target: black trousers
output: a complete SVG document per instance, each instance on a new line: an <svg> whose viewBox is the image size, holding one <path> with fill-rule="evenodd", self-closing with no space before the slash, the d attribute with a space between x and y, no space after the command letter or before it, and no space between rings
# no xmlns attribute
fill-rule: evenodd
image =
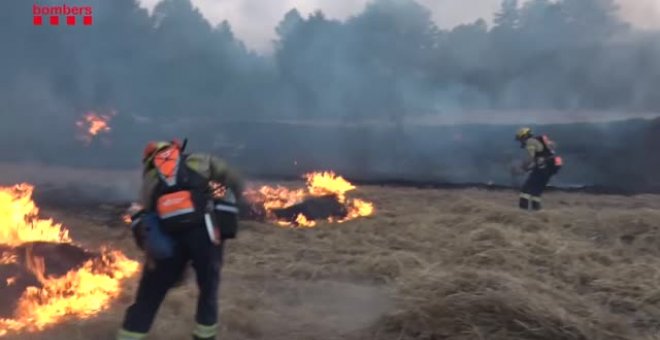
<svg viewBox="0 0 660 340"><path fill-rule="evenodd" d="M176 242L175 255L171 258L155 261L154 267L145 266L141 279L135 301L127 310L123 324L122 332L126 334L146 335L151 327L158 310L169 289L180 279L188 263L192 262L196 275L199 292L196 315L197 329L201 329L206 335L201 336L196 332L200 338L214 338L218 317L218 300L220 276L224 249L224 242L217 246L211 242L205 226L201 225L173 236Z"/></svg>
<svg viewBox="0 0 660 340"><path fill-rule="evenodd" d="M542 210L541 197L547 185L554 174L554 172L548 167L544 168L535 168L529 175L522 188L520 196L519 205L521 209L528 210Z"/></svg>

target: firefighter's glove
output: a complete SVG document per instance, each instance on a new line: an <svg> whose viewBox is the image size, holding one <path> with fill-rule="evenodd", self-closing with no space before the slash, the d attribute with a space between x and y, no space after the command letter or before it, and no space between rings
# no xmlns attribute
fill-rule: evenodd
<svg viewBox="0 0 660 340"><path fill-rule="evenodd" d="M130 216L131 223L130 226L133 237L135 243L139 249L144 250L144 246L146 235L146 233L143 220L141 219L145 216L145 212L140 206L136 206L132 205L127 212Z"/></svg>
<svg viewBox="0 0 660 340"><path fill-rule="evenodd" d="M134 217L144 212L143 206L137 203L132 203L130 207L126 210L126 214L132 217L130 218L134 221Z"/></svg>

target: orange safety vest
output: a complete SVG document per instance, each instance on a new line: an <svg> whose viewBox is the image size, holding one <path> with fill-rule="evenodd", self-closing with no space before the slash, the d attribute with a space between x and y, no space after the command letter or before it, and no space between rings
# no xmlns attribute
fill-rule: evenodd
<svg viewBox="0 0 660 340"><path fill-rule="evenodd" d="M205 207L209 200L210 196L208 180L196 172L188 168L186 164L186 155L183 155L177 146L173 145L157 153L153 159L153 164L159 177L159 181L153 193L153 205L160 219L164 230L172 231L203 224Z"/></svg>

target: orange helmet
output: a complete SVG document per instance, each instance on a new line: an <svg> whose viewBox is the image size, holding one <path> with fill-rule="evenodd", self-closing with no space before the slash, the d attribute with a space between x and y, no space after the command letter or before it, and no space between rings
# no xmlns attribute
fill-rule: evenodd
<svg viewBox="0 0 660 340"><path fill-rule="evenodd" d="M145 147L143 151L143 157L142 159L143 163L147 163L149 161L154 157L156 153L169 147L174 146L181 149L181 143L176 139L170 142L160 141L152 141L148 143Z"/></svg>

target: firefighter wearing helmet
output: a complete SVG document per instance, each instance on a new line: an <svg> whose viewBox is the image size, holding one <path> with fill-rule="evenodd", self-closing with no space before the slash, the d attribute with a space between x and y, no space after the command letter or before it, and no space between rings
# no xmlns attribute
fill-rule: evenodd
<svg viewBox="0 0 660 340"><path fill-rule="evenodd" d="M531 128L523 127L518 130L515 137L516 141L520 142L521 147L527 151L528 157L522 166L523 171L529 172L528 178L523 185L520 196L519 203L519 207L524 210L531 211L538 211L542 209L542 204L541 197L547 185L552 177L560 170L563 165L562 158L555 154L555 144L546 135L538 136L534 136Z"/></svg>
<svg viewBox="0 0 660 340"><path fill-rule="evenodd" d="M217 330L219 281L225 241L235 237L238 202L242 191L242 182L236 172L223 161L210 155L193 153L184 154L185 145L175 140L170 142L150 142L143 152L143 179L141 193L141 211L135 211L132 217L132 225L138 246L146 252L150 265L145 265L134 302L126 312L122 327L117 336L117 340L132 340L145 338L151 327L160 305L169 289L180 279L189 262L195 270L199 292L193 335L193 339L215 339ZM213 196L212 182L217 182L225 188L223 197Z"/></svg>

